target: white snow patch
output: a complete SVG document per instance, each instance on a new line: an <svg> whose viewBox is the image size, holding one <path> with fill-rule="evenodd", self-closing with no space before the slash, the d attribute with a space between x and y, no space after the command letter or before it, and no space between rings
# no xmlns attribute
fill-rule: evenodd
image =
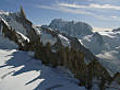
<svg viewBox="0 0 120 90"><path fill-rule="evenodd" d="M59 37L61 41L63 46L68 47L66 46L70 46L70 42L69 39L68 39L64 36L60 34L57 36Z"/></svg>
<svg viewBox="0 0 120 90"><path fill-rule="evenodd" d="M0 15L0 19L9 27L7 28L10 28L10 24L9 26L8 22L6 22Z"/></svg>
<svg viewBox="0 0 120 90"><path fill-rule="evenodd" d="M0 14L10 15L9 14L9 12L6 12L2 10L0 10Z"/></svg>
<svg viewBox="0 0 120 90"><path fill-rule="evenodd" d="M82 46L83 45L84 47L84 44L83 44L81 39L78 39Z"/></svg>
<svg viewBox="0 0 120 90"><path fill-rule="evenodd" d="M41 34L40 27L39 29L34 25L32 26L36 32L37 35L40 35Z"/></svg>
<svg viewBox="0 0 120 90"><path fill-rule="evenodd" d="M23 34L17 31L16 33L20 34L24 40L28 40L26 41L30 42L29 38L27 37Z"/></svg>
<svg viewBox="0 0 120 90"><path fill-rule="evenodd" d="M40 41L44 44L42 45L46 45L48 42L52 45L54 45L57 41L57 39L50 34L49 34L45 32L43 32L40 37Z"/></svg>

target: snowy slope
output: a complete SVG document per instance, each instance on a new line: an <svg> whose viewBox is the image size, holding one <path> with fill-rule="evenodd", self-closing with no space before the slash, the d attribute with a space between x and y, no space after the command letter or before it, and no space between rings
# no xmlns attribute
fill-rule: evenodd
<svg viewBox="0 0 120 90"><path fill-rule="evenodd" d="M77 81L73 78L64 73L62 69L58 68L54 69L43 65L40 61L33 59L33 57L30 57L27 52L20 51L13 49L10 50L6 49L0 49L0 90L33 90L69 90L85 90L85 88L83 87L79 87L77 84L78 81Z"/></svg>
<svg viewBox="0 0 120 90"><path fill-rule="evenodd" d="M48 42L52 45L54 45L57 41L57 39L50 34L44 31L42 33L41 31L40 37L40 41L44 44L42 45L46 45Z"/></svg>
<svg viewBox="0 0 120 90"><path fill-rule="evenodd" d="M89 35L85 35L87 36L81 37L83 38L78 40L82 40L81 41L85 47L89 48L93 54L98 54L102 51L101 50L105 49L105 42L103 41L103 37L98 33L96 31L96 33Z"/></svg>
<svg viewBox="0 0 120 90"><path fill-rule="evenodd" d="M111 74L112 75L113 75L117 72L120 72L120 47L119 49L120 45L120 32L118 29L118 31L102 32L98 32L91 35L88 35L86 36L79 40L81 40L81 41L84 45L86 47L92 51L96 56L100 58L100 60L99 60L102 64L103 65L106 67Z"/></svg>

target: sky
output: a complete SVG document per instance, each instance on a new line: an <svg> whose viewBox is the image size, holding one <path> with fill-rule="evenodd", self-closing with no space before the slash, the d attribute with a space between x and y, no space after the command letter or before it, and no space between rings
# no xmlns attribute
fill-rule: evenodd
<svg viewBox="0 0 120 90"><path fill-rule="evenodd" d="M49 24L51 21L52 20L56 18L60 18L64 20L70 21L75 20L73 21L78 21L85 22L92 26L95 31L101 31L108 30L112 30L112 29L120 27L120 0L0 0L0 10L8 11L11 12L15 12L19 11L20 6L22 5L26 14L27 18L33 22L33 23L38 25Z"/></svg>

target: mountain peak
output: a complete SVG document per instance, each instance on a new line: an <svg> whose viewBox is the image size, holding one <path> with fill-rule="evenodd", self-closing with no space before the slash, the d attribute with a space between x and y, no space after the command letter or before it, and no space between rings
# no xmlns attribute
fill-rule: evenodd
<svg viewBox="0 0 120 90"><path fill-rule="evenodd" d="M22 6L20 6L20 13L25 19L26 17L24 10Z"/></svg>
<svg viewBox="0 0 120 90"><path fill-rule="evenodd" d="M92 31L92 27L86 23L82 22L68 21L67 21L60 19L56 19L52 20L52 21L49 26L51 28L55 30L57 30L61 32L71 36L80 37L85 35L89 35L93 33Z"/></svg>

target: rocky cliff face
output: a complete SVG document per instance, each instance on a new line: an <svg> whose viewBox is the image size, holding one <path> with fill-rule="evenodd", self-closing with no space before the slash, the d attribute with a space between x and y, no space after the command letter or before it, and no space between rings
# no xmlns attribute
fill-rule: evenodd
<svg viewBox="0 0 120 90"><path fill-rule="evenodd" d="M1 17L2 21L4 21L4 22L11 30L15 30L15 31L20 33L27 37L32 41L34 41L38 38L36 38L36 34L31 22L26 18L23 12L23 10L20 10L20 11L16 13L12 13L1 11L0 14L0 19Z"/></svg>
<svg viewBox="0 0 120 90"><path fill-rule="evenodd" d="M7 26L3 20L0 20L1 28L2 26L1 31L1 36L3 36L5 38L11 39L10 40L15 42L19 47L19 49L22 49L25 45L26 42L29 42L29 39L21 34L20 32L17 32L13 29Z"/></svg>

